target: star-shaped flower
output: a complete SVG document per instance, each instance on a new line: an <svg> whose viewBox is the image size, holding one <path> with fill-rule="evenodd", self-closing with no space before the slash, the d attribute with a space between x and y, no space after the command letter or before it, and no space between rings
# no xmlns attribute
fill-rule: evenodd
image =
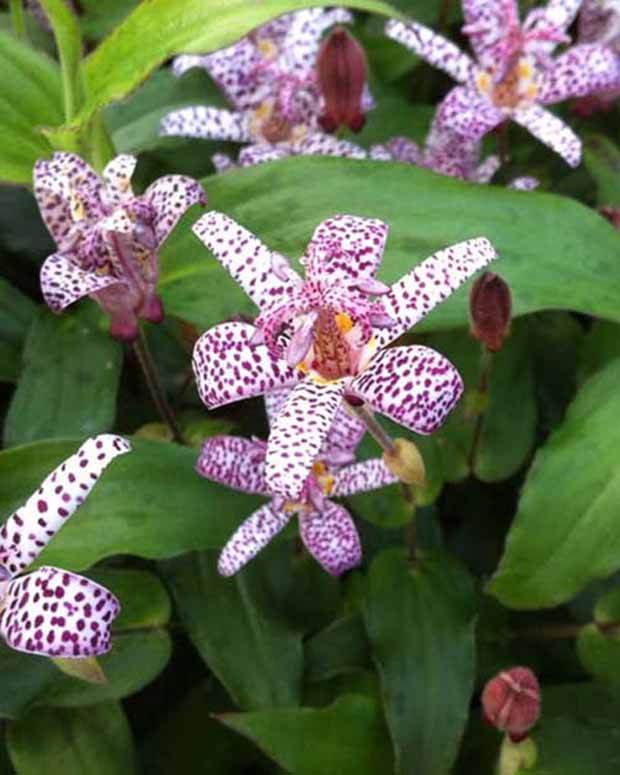
<svg viewBox="0 0 620 775"><path fill-rule="evenodd" d="M434 254L390 288L375 279L387 238L388 226L381 221L348 215L333 216L318 226L301 261L307 273L303 280L282 255L275 253L226 215L212 210L194 225L194 231L261 310L255 325L237 322L222 323L202 335L194 349L193 365L201 398L210 409L287 386L293 389L273 423L268 444L265 474L270 491L297 502L343 400L358 404L366 404L416 432L427 435L439 427L462 393L462 379L450 362L434 350L421 346L386 348L476 272L497 256L487 238L470 239Z"/></svg>
<svg viewBox="0 0 620 775"><path fill-rule="evenodd" d="M205 56L186 55L178 57L172 66L178 76L191 67L203 67L222 89L234 110L229 110L206 106L193 106L174 111L165 116L161 125L162 135L183 136L252 144L244 152L241 166L248 166L264 161L291 155L329 155L364 158L366 152L354 144L321 132L320 121L325 109L325 101L320 93L317 70L317 59L323 34L331 25L352 22L352 15L343 9L309 9L285 15L257 29L233 46ZM372 99L366 91L362 104L364 111L372 107Z"/></svg>
<svg viewBox="0 0 620 775"><path fill-rule="evenodd" d="M432 64L444 70L460 84L447 95L438 110L438 121L474 143L507 119L514 120L559 154L573 167L581 161L581 142L571 129L544 106L617 86L620 82L620 63L608 47L594 44L573 46L553 60L552 54L559 43L569 42L566 32L577 13L582 0L551 0L545 8L532 10L520 25L516 0L463 0L463 10L466 23L464 30L469 39L476 58L471 58L450 41L417 22L403 23L395 19L387 22L386 33Z"/></svg>
<svg viewBox="0 0 620 775"><path fill-rule="evenodd" d="M163 319L163 307L156 293L158 274L158 249L185 211L194 203L206 204L206 197L200 184L188 177L176 175L163 177L149 186L143 195L135 196L129 183L137 161L130 155L119 155L106 166L101 177L76 154L62 152L55 153L51 161L38 161L34 169L34 191L42 217L59 250L48 257L41 270L41 286L46 302L55 313L86 295L93 297L111 318L111 334L117 338L132 339L138 334L138 317L158 323Z"/></svg>
<svg viewBox="0 0 620 775"><path fill-rule="evenodd" d="M66 460L48 476L26 502L9 517L0 529L0 635L13 649L33 654L74 658L99 655L109 650L111 624L121 608L118 600L105 588L82 576L56 568L45 566L25 575L20 575L30 565L86 498L109 463L116 457L130 451L130 445L121 437L105 434L87 440L74 455Z"/></svg>
<svg viewBox="0 0 620 775"><path fill-rule="evenodd" d="M219 573L226 576L233 575L258 553L294 516L298 515L300 535L308 550L327 572L337 576L358 565L362 556L360 540L352 517L344 507L331 501L332 497L344 497L382 487L398 480L381 458L355 463L355 450L366 429L342 407L337 413L328 435L298 497L293 502L277 495L245 520L235 532L222 551L218 564ZM197 465L197 471L207 478L227 485L241 491L268 496L272 495L265 474L267 444L262 441L230 436L215 436L205 441ZM266 395L268 413L274 418L289 394L287 389Z"/></svg>

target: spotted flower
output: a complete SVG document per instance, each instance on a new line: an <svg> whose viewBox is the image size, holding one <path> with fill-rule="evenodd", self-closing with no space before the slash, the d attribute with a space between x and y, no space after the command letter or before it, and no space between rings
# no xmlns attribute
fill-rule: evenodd
<svg viewBox="0 0 620 775"><path fill-rule="evenodd" d="M584 0L579 16L578 39L579 43L606 45L620 58L620 3L616 0ZM599 110L608 110L620 97L620 84L613 88L595 93L579 100L576 106L576 111L583 116L587 116Z"/></svg>
<svg viewBox="0 0 620 775"><path fill-rule="evenodd" d="M193 365L201 398L211 408L285 387L293 388L271 427L265 465L266 482L273 493L297 501L343 400L357 405L366 404L416 432L427 435L439 427L462 393L462 379L449 361L432 349L421 346L386 348L473 274L497 256L486 238L470 239L434 254L390 288L375 279L387 238L388 226L381 221L346 215L333 216L318 226L301 261L307 273L303 280L282 255L275 253L244 228L220 212L212 211L195 223L194 232L261 309L255 325L238 322L223 323L203 334L194 348Z"/></svg>
<svg viewBox="0 0 620 775"><path fill-rule="evenodd" d="M137 335L138 318L160 323L163 316L162 303L156 293L158 274L158 249L187 208L196 203L206 204L206 198L201 186L191 178L175 175L163 177L149 186L143 195L135 196L129 183L137 161L130 155L119 155L106 166L101 178L77 154L55 153L51 161L38 161L34 169L34 191L42 217L59 250L48 257L41 270L41 286L46 302L54 312L58 312L87 294L97 301L111 319L110 331L114 337L130 340Z"/></svg>
<svg viewBox="0 0 620 775"><path fill-rule="evenodd" d="M560 155L573 167L581 161L581 141L567 125L547 110L545 106L613 87L620 83L620 64L609 47L593 44L572 46L555 59L552 55L558 44L569 42L566 32L577 13L582 0L550 0L545 8L531 10L521 25L516 0L462 0L465 22L464 33L468 35L476 60L461 51L450 41L417 22L403 23L395 19L387 22L386 33L432 64L444 70L460 84L449 93L439 107L438 121L474 143L506 120L514 120Z"/></svg>
<svg viewBox="0 0 620 775"><path fill-rule="evenodd" d="M87 440L74 455L66 460L46 478L30 498L7 519L0 529L0 635L13 649L33 654L74 658L98 655L110 650L110 626L120 609L119 601L104 587L80 575L49 566L43 566L25 575L23 571L34 561L49 542L84 501L109 463L116 457L130 451L130 445L121 437L105 434Z"/></svg>
<svg viewBox="0 0 620 775"><path fill-rule="evenodd" d="M366 429L342 407L337 413L328 435L296 499L291 501L277 495L245 520L235 532L222 551L218 564L219 573L226 576L233 575L258 553L294 516L298 515L300 535L308 550L328 573L338 575L359 564L362 556L360 540L352 517L344 507L333 502L331 498L349 496L359 492L373 490L394 482L396 478L380 458L355 463L355 450ZM196 470L203 476L242 491L267 496L272 496L265 474L267 445L264 441L228 436L215 436L204 442ZM288 395L289 390L281 390L265 396L270 417L275 417Z"/></svg>
<svg viewBox="0 0 620 775"><path fill-rule="evenodd" d="M246 150L241 166L249 166L263 161L290 155L331 155L364 158L365 152L355 144L321 132L320 120L325 110L325 101L320 93L316 63L323 34L331 25L353 21L349 11L337 8L332 10L310 9L288 14L257 29L233 46L205 56L186 55L178 57L173 64L173 71L178 75L195 66L204 68L222 89L234 110L229 110L206 106L187 107L170 113L164 117L160 128L163 135L184 136L251 144ZM362 106L366 110L372 106L372 100L366 91Z"/></svg>

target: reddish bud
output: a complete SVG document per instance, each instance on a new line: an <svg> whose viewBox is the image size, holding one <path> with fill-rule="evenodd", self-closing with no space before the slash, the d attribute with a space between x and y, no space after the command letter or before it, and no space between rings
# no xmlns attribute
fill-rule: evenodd
<svg viewBox="0 0 620 775"><path fill-rule="evenodd" d="M482 695L482 701L484 717L491 725L502 731L506 732L513 742L519 742L527 737L528 730L538 721L540 713L540 689L538 681L535 675L529 668L521 667L515 667L500 673L485 685Z"/></svg>
<svg viewBox="0 0 620 775"><path fill-rule="evenodd" d="M600 214L604 216L616 229L620 229L620 208L609 206L604 206L599 209Z"/></svg>
<svg viewBox="0 0 620 775"><path fill-rule="evenodd" d="M485 345L489 351L496 352L500 350L510 330L511 306L511 295L509 286L502 278L492 272L484 272L472 286L470 297L471 334Z"/></svg>
<svg viewBox="0 0 620 775"><path fill-rule="evenodd" d="M361 46L347 30L338 26L324 41L318 54L317 65L319 87L325 102L325 112L318 121L326 132L334 132L343 124L356 133L361 130L365 122L365 116L362 110L362 98L367 76L367 68L365 52Z"/></svg>

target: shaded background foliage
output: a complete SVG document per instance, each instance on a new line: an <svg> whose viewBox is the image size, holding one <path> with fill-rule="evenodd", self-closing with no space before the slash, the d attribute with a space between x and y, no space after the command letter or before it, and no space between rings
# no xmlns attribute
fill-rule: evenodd
<svg viewBox="0 0 620 775"><path fill-rule="evenodd" d="M307 5L295 0L253 2L82 0L76 17L45 0L65 62L65 88L76 100L66 105L53 35L29 14L27 42L12 35L8 11L0 15L0 71L3 75L0 168L0 191L0 398L4 417L0 458L0 513L6 515L87 435L112 429L135 437L135 453L120 460L41 560L88 573L112 589L123 602L112 652L99 660L108 682L97 686L66 674L50 661L0 648L0 715L3 719L0 773L252 773L437 775L492 771L500 736L480 724L479 688L495 671L520 662L535 669L543 683L543 716L534 734L539 750L536 774L617 773L620 756L620 643L618 639L620 547L620 236L595 208L620 204L618 109L586 121L561 110L585 140L585 163L574 172L518 130L511 129L511 162L501 172L502 182L527 172L542 180L541 193L513 192L499 186L477 186L397 164L316 158L292 159L214 177L210 157L225 144L157 136L160 118L173 108L222 99L203 71L175 78L162 66L172 54L217 49L280 13ZM402 549L411 517L395 487L350 499L364 543L364 566L336 582L300 550L291 529L232 580L217 576L216 555L232 531L259 501L198 478L193 469L196 451L153 438L155 416L130 351L110 339L98 308L86 301L59 319L42 307L37 270L52 247L27 187L34 161L57 146L83 148L103 125L116 151L140 153L138 180L144 185L167 171L203 177L210 205L232 216L284 254L299 256L317 222L339 210L385 219L392 228L380 279L391 282L435 249L482 233L491 238L502 257L496 268L512 287L516 317L511 336L494 362L479 444L472 455L480 350L467 331L467 289L458 292L409 337L446 353L465 377L465 398L440 432L418 442L429 474L415 517L421 556L412 570ZM196 333L234 314L250 312L246 299L192 235L190 210L164 246L160 286L169 316L164 325L147 333L187 436L195 442L220 431L266 434L266 420L259 400L206 415L191 384L189 357ZM422 140L447 80L382 35L383 15L406 12L459 38L459 3L359 0L356 33L367 48L376 107L356 141L367 146L397 133ZM365 440L362 455L377 454L373 441ZM81 45L91 52L80 70Z"/></svg>

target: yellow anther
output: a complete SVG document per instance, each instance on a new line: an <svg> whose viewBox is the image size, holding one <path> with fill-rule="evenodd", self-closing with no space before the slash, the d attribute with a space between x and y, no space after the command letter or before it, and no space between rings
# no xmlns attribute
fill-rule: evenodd
<svg viewBox="0 0 620 775"><path fill-rule="evenodd" d="M319 477L325 474L327 470L325 463L322 461L318 461L313 464L312 469L312 473L315 477Z"/></svg>
<svg viewBox="0 0 620 775"><path fill-rule="evenodd" d="M353 328L354 324L350 316L346 313L335 313L335 319L337 326L341 333L345 334L349 332Z"/></svg>
<svg viewBox="0 0 620 775"><path fill-rule="evenodd" d="M531 63L525 59L520 59L518 66L518 74L520 78L529 79L533 76L533 69Z"/></svg>
<svg viewBox="0 0 620 775"><path fill-rule="evenodd" d="M80 221L85 219L86 215L86 211L83 203L81 199L75 194L71 194L69 200L70 209L71 217L74 222Z"/></svg>
<svg viewBox="0 0 620 775"><path fill-rule="evenodd" d="M532 83L527 86L525 93L526 97L530 100L534 100L538 94L538 90L537 86L533 83Z"/></svg>
<svg viewBox="0 0 620 775"><path fill-rule="evenodd" d="M332 494L335 484L335 479L328 471L326 464L322 461L316 461L312 467L312 474L315 478L322 489L324 494L328 496Z"/></svg>
<svg viewBox="0 0 620 775"><path fill-rule="evenodd" d="M485 94L489 93L491 86L491 78L489 74L485 72L479 72L476 77L476 81L478 88L481 92Z"/></svg>

